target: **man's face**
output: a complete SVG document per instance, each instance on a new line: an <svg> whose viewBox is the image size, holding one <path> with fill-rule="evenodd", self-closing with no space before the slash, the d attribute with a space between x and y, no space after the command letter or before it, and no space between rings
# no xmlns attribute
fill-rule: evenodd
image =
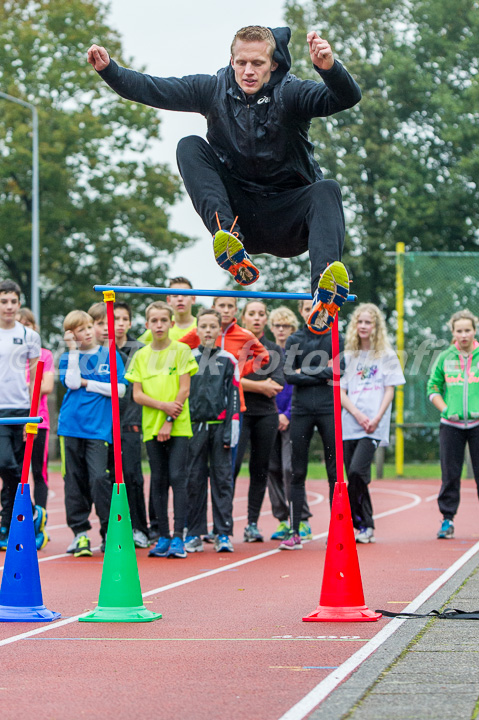
<svg viewBox="0 0 479 720"><path fill-rule="evenodd" d="M173 309L176 316L191 314L191 310L196 298L193 296L187 296L171 294L167 296L167 302ZM175 288L184 289L190 289L186 283L176 283L171 286L172 290Z"/></svg>
<svg viewBox="0 0 479 720"><path fill-rule="evenodd" d="M20 307L20 300L15 292L5 292L0 294L0 318L3 322L10 323L14 322L18 311Z"/></svg>
<svg viewBox="0 0 479 720"><path fill-rule="evenodd" d="M221 297L217 298L214 304L214 308L221 314L222 321L222 325L225 327L231 323L235 317L237 309L236 300L235 298Z"/></svg>
<svg viewBox="0 0 479 720"><path fill-rule="evenodd" d="M159 340L164 340L168 338L168 331L175 323L170 319L169 312L164 309L151 308L146 325L146 327L151 330L154 339Z"/></svg>
<svg viewBox="0 0 479 720"><path fill-rule="evenodd" d="M93 328L96 342L102 345L108 342L108 329L107 316L98 319L93 322Z"/></svg>
<svg viewBox="0 0 479 720"><path fill-rule="evenodd" d="M126 335L131 326L131 322L127 310L123 308L114 308L114 320L115 336L117 340L122 340Z"/></svg>
<svg viewBox="0 0 479 720"><path fill-rule="evenodd" d="M205 314L200 317L197 326L197 331L202 347L214 347L215 342L221 331L221 327L218 318L214 315Z"/></svg>
<svg viewBox="0 0 479 720"><path fill-rule="evenodd" d="M272 61L271 52L271 46L265 41L251 41L237 40L233 48L234 52L231 58L231 64L234 70L235 75L235 79L240 88L248 95L252 95L260 91L263 86L268 83L271 77L271 73L277 68L278 64Z"/></svg>

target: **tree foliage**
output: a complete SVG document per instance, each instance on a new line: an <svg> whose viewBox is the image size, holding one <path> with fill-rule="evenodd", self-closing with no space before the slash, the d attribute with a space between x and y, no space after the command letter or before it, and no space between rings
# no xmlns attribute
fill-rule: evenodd
<svg viewBox="0 0 479 720"><path fill-rule="evenodd" d="M140 284L145 285L164 284L169 255L187 244L188 238L169 229L169 210L182 193L179 178L165 165L152 163L147 152L159 138L160 122L157 112L151 108L124 101L109 89L86 61L86 49L94 42L104 44L112 55L125 65L118 36L107 25L105 4L99 0L6 0L0 4L0 83L2 91L36 105L39 113L41 292L43 331L50 336L61 327L61 317L73 307L88 307L89 303L102 299L91 289L94 283ZM31 114L29 110L0 98L0 277L11 277L20 284L29 303L31 274Z"/></svg>
<svg viewBox="0 0 479 720"><path fill-rule="evenodd" d="M478 1L473 0L311 0L305 3L289 3L286 12L287 23L293 30L292 42L293 72L302 78L317 77L311 66L305 37L309 29L316 29L329 40L338 59L344 63L361 87L363 98L358 106L332 117L312 121L311 136L317 149L316 154L326 176L336 178L342 187L348 228L344 258L354 277L353 289L361 300L379 303L389 314L394 306L394 260L385 253L394 250L396 242L401 241L411 250L479 250L479 187L479 133L478 110L479 86L477 40L479 29ZM307 264L302 259L285 261L273 277L269 272L266 283L270 289L279 289L275 278L302 276L307 285Z"/></svg>

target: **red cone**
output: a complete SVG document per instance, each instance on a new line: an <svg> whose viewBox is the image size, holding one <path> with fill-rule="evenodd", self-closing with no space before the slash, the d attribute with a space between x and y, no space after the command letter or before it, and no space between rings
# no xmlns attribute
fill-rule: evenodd
<svg viewBox="0 0 479 720"><path fill-rule="evenodd" d="M365 604L348 494L346 484L337 482L334 490L328 539L320 600L319 604L315 611L301 619L306 622L337 622L376 621L381 617L381 613L376 613L370 610Z"/></svg>

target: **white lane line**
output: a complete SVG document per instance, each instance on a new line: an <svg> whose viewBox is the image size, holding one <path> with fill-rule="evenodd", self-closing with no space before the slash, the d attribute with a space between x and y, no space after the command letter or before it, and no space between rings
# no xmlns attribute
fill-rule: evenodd
<svg viewBox="0 0 479 720"><path fill-rule="evenodd" d="M272 556L281 552L278 548L241 560L221 567L213 570L204 572L194 576L142 593L142 597L147 597L167 591L232 569ZM55 628L64 626L74 622L88 613L83 613L66 619L51 623L27 632L12 636L0 641L0 647L30 637L43 633ZM323 532L313 536L312 541L303 541L307 543L327 536L328 532ZM393 512L399 512L403 509L409 508L412 505L408 504L400 508L396 508ZM54 557L65 557L62 555L42 559L45 561Z"/></svg>
<svg viewBox="0 0 479 720"><path fill-rule="evenodd" d="M411 498L412 502L404 506L402 506L398 509L394 509L373 515L374 519L378 519L394 514L399 511L403 511L411 508L416 506L422 502L422 498L418 495L410 492L392 489L378 488L372 488L372 494L381 493L392 494Z"/></svg>
<svg viewBox="0 0 479 720"><path fill-rule="evenodd" d="M278 720L302 720L318 705L351 673L388 639L407 619L396 618L391 621L371 639L369 643L361 648L321 682L302 699L282 716ZM402 612L415 612L427 600L448 580L471 558L479 551L479 541L454 563L438 578L434 581L411 602Z"/></svg>
<svg viewBox="0 0 479 720"><path fill-rule="evenodd" d="M311 491L310 490L309 494L314 496L313 500L309 501L309 506L314 506L324 501L324 497L322 494ZM69 526L66 524L61 524L57 525L47 525L47 530L49 531L63 529L67 528ZM238 521L247 519L247 515L243 515L241 516L236 516L232 519L235 521ZM273 515L271 510L265 510L261 512L261 517L269 515ZM90 522L94 525L100 524L97 519L92 518ZM234 500L236 501L247 500L246 496L245 498L238 498ZM173 515L173 509L170 508L169 515ZM211 522L207 524L212 527L213 523Z"/></svg>

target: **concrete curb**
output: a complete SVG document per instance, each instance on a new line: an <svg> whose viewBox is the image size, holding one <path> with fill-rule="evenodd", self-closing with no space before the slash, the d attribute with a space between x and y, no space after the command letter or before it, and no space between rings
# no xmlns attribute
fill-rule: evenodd
<svg viewBox="0 0 479 720"><path fill-rule="evenodd" d="M360 700L366 695L375 684L381 674L398 658L408 645L424 628L431 618L413 619L405 621L387 641L372 655L343 683L327 697L313 713L308 716L309 720L343 720ZM479 565L479 554L476 554L469 560L432 596L416 611L420 613L427 613L434 609L440 609L472 574Z"/></svg>

